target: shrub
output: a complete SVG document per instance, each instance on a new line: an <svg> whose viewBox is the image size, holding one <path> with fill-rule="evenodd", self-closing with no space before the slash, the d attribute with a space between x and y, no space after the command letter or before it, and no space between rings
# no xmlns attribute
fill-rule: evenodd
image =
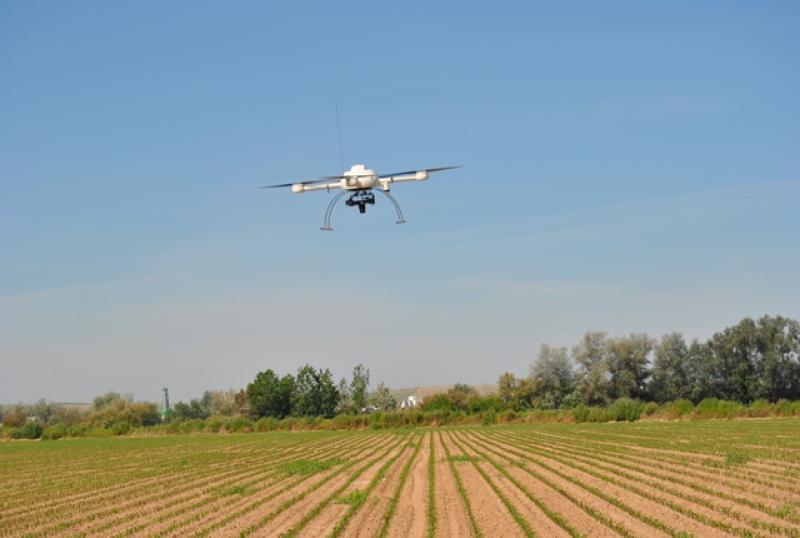
<svg viewBox="0 0 800 538"><path fill-rule="evenodd" d="M679 399L670 403L668 407L668 413L671 418L679 418L689 414L693 412L695 408L693 404L690 400L686 399Z"/></svg>
<svg viewBox="0 0 800 538"><path fill-rule="evenodd" d="M255 422L255 431L260 432L264 432L273 431L278 428L279 422L275 417L264 417Z"/></svg>
<svg viewBox="0 0 800 538"><path fill-rule="evenodd" d="M229 432L253 432L253 422L249 419L239 416L230 421L226 426L226 430Z"/></svg>
<svg viewBox="0 0 800 538"><path fill-rule="evenodd" d="M586 422L589 420L590 412L590 408L583 404L579 404L574 408L572 410L573 417L577 423Z"/></svg>
<svg viewBox="0 0 800 538"><path fill-rule="evenodd" d="M54 440L62 438L68 436L68 431L66 426L62 423L58 423L51 426L45 429L42 433L42 439L47 440Z"/></svg>
<svg viewBox="0 0 800 538"><path fill-rule="evenodd" d="M699 403L695 411L696 416L700 418L730 418L736 416L741 416L744 410L743 406L737 402L722 400L715 398L706 398Z"/></svg>
<svg viewBox="0 0 800 538"><path fill-rule="evenodd" d="M122 420L114 423L111 428L112 433L117 436L121 435L125 435L129 433L131 429L131 424L127 421Z"/></svg>
<svg viewBox="0 0 800 538"><path fill-rule="evenodd" d="M651 416L655 414L659 409L659 405L655 402L648 402L643 406L642 413L646 416Z"/></svg>
<svg viewBox="0 0 800 538"><path fill-rule="evenodd" d="M481 424L486 425L491 425L496 424L497 420L497 413L493 410L488 410L481 413Z"/></svg>
<svg viewBox="0 0 800 538"><path fill-rule="evenodd" d="M589 408L589 413L587 419L588 422L600 423L601 422L608 422L606 411L602 408L594 406Z"/></svg>
<svg viewBox="0 0 800 538"><path fill-rule="evenodd" d="M40 438L43 432L43 427L39 422L33 421L29 421L15 430L13 433L13 438L18 439L36 439Z"/></svg>
<svg viewBox="0 0 800 538"><path fill-rule="evenodd" d="M512 422L516 419L517 415L516 411L512 409L507 409L502 411L498 417L498 422L507 424Z"/></svg>
<svg viewBox="0 0 800 538"><path fill-rule="evenodd" d="M224 424L223 420L218 417L213 417L206 421L205 431L212 433L218 433L222 428Z"/></svg>
<svg viewBox="0 0 800 538"><path fill-rule="evenodd" d="M747 411L747 415L751 417L765 417L770 416L773 412L773 406L767 400L763 399L759 399L752 402L749 406Z"/></svg>
<svg viewBox="0 0 800 538"><path fill-rule="evenodd" d="M640 401L631 399L626 397L616 399L606 410L607 414L608 420L623 421L635 421L639 419L643 410L643 406Z"/></svg>

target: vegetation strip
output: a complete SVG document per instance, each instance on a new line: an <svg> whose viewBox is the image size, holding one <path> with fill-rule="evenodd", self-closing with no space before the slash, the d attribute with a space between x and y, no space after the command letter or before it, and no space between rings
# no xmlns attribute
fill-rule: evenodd
<svg viewBox="0 0 800 538"><path fill-rule="evenodd" d="M506 468L499 464L486 453L481 451L473 444L469 444L469 448L494 467L500 473L520 490L527 497L550 519L574 538L580 538L581 534L561 516L553 511L541 500L537 497L517 479L510 474ZM627 532L623 532L623 536L630 536Z"/></svg>
<svg viewBox="0 0 800 538"><path fill-rule="evenodd" d="M78 517L70 520L62 521L57 525L28 534L34 536L41 533L48 534L71 528L83 522L90 522L105 515L114 515L119 514L121 510L121 506L115 506L112 508L108 508ZM215 483L220 480L219 476L206 479L202 479L207 471L200 469L191 476L200 476L201 480L182 484L183 489L210 483ZM147 489L134 485L134 493L141 491L139 495L133 498L143 499L144 502L156 503L160 500L159 498L153 499L153 494L149 488L153 486L148 484ZM235 469L223 475L223 479L230 476L239 476L251 473L246 467L242 469ZM143 502L134 500L129 503L131 508L136 507ZM166 489L167 493L167 497L174 493L174 484L172 489ZM88 501L86 501L76 506L76 510ZM262 458L255 458L247 461L258 461ZM246 465L246 462L240 462L236 465ZM109 502L112 499L106 499L105 502Z"/></svg>
<svg viewBox="0 0 800 538"><path fill-rule="evenodd" d="M689 488L707 495L743 505L771 516L780 517L777 511L763 504L700 485L688 480L664 474L651 470L648 463L636 458L631 460L639 462L638 466L619 461L600 455L596 452L592 452L591 462L595 467L616 473L631 480L642 481L638 477L619 471L619 468L644 474L652 479L672 484L676 484ZM737 512L732 508L718 505L695 495L687 494L680 495L672 493L681 498L707 507L737 520L746 522L752 526L775 532L779 532L788 536L798 536L799 530L760 520ZM567 445L557 444L560 453L568 453L583 461L587 460L585 454ZM662 488L660 484L651 480L653 487ZM527 442L540 446L541 444L532 439ZM608 465L597 465L598 461L606 463Z"/></svg>
<svg viewBox="0 0 800 538"><path fill-rule="evenodd" d="M545 484L575 504L596 520L627 537L632 538L633 534L627 527L615 521L576 497L563 488L537 471L520 462L516 462L520 468L535 479ZM675 530L655 518L646 515L611 496L570 476L557 473L553 473L564 479L639 520L652 527L667 533L677 538L681 538L682 533ZM497 447L492 452L505 457L509 453L524 457L523 453L514 451L481 435L481 446L491 445Z"/></svg>
<svg viewBox="0 0 800 538"><path fill-rule="evenodd" d="M435 485L435 465L434 434L431 430L429 433L429 449L428 472L428 501L426 517L427 521L427 538L433 538L436 536L437 523Z"/></svg>
<svg viewBox="0 0 800 538"><path fill-rule="evenodd" d="M402 488L406 482L412 465L419 453L422 443L421 439L417 444L410 459L406 462L401 472L398 483L396 486L383 517L383 523L378 535L382 538L387 535L390 523L394 515Z"/></svg>
<svg viewBox="0 0 800 538"><path fill-rule="evenodd" d="M573 468L599 479L627 490L641 497L667 507L676 512L680 513L708 526L717 528L729 533L749 538L755 534L749 529L734 526L704 515L670 500L647 492L640 488L618 480L612 476L608 476L597 473L594 469L575 464L574 461L564 459L550 453L544 453L540 450L523 444L525 451L555 460L565 466ZM549 465L539 459L534 459L536 464L562 477L568 476Z"/></svg>
<svg viewBox="0 0 800 538"><path fill-rule="evenodd" d="M531 528L521 515L517 509L510 500L497 486L489 476L477 463L472 457L469 461L472 465L499 498L508 510L511 515L520 527L523 532L528 538L532 538L536 536L535 532ZM457 442L451 432L448 432L448 435L455 445L462 453L467 454L461 444Z"/></svg>
<svg viewBox="0 0 800 538"><path fill-rule="evenodd" d="M303 492L291 498L284 502L275 510L264 517L255 524L250 526L243 531L240 536L248 536L264 526L282 512L302 500L310 494L318 489L324 484L345 471L356 465L356 461L352 461L344 465L341 469L318 482ZM402 439L388 448L375 458L369 460L367 464L361 467L341 489L337 489L336 493L329 498L334 498L342 491L370 466L377 461L385 457L402 442ZM304 518L303 525L309 521ZM288 532L292 533L293 529Z"/></svg>
<svg viewBox="0 0 800 538"><path fill-rule="evenodd" d="M445 455L452 473L455 479L458 491L465 506L475 538L481 538L482 533L476 522L473 510L461 477L456 468L449 449L444 443L441 430L439 430L438 433L439 441L445 452Z"/></svg>
<svg viewBox="0 0 800 538"><path fill-rule="evenodd" d="M250 504L244 508L232 513L227 514L224 518L196 533L197 536L204 536L229 523L241 516L251 512L257 509L271 500L291 490L296 486L308 480L308 477L301 477L289 485L271 493L265 498ZM328 481L356 463L356 457L367 451L382 450L386 445L390 445L390 449L394 446L391 439L387 442L382 441L378 443L378 447L368 446L362 448L356 452L347 466L343 466L326 477L310 486L310 490L312 491L322 486ZM268 515L268 519L262 523L262 526L270 519L274 518L282 511L303 498L308 492L308 490L293 502L284 502L279 509Z"/></svg>

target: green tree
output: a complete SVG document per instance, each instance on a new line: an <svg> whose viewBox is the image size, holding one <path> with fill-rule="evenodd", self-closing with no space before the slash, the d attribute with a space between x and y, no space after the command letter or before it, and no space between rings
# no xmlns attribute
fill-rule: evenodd
<svg viewBox="0 0 800 538"><path fill-rule="evenodd" d="M587 332L579 344L572 349L572 356L578 366L577 384L583 400L591 405L608 403L612 398L612 391L611 378L609 370L609 361L608 340L604 332Z"/></svg>
<svg viewBox="0 0 800 538"><path fill-rule="evenodd" d="M292 412L292 399L294 391L294 379L290 374L280 378L270 369L269 369L258 373L254 381L249 384L246 391L250 406L250 413L256 417L270 416L280 418L287 416Z"/></svg>
<svg viewBox="0 0 800 538"><path fill-rule="evenodd" d="M339 402L336 407L336 413L343 414L350 414L355 412L355 406L352 397L349 384L343 376L338 385Z"/></svg>
<svg viewBox="0 0 800 538"><path fill-rule="evenodd" d="M683 337L678 333L673 333L663 336L655 349L655 357L652 368L652 376L648 386L648 391L651 398L660 403L684 398L689 399L692 394L693 385L691 377L692 371L689 363L690 359L689 349Z"/></svg>
<svg viewBox="0 0 800 538"><path fill-rule="evenodd" d="M339 393L334 383L330 370L316 370L308 364L299 369L296 377L294 399L294 414L302 416L323 416L329 418L334 416L339 399Z"/></svg>
<svg viewBox="0 0 800 538"><path fill-rule="evenodd" d="M394 410L397 405L396 399L392 394L389 388L383 383L379 383L375 390L369 397L370 404L381 410L386 411Z"/></svg>
<svg viewBox="0 0 800 538"><path fill-rule="evenodd" d="M352 379L350 385L350 393L356 412L360 412L367 407L367 398L369 390L369 385L370 371L361 364L358 364L354 369Z"/></svg>
<svg viewBox="0 0 800 538"><path fill-rule="evenodd" d="M575 382L575 374L569 357L566 348L551 348L546 344L542 344L538 356L532 365L530 378L532 383L534 396L538 401L538 407L545 408L559 408L564 398L573 391Z"/></svg>
<svg viewBox="0 0 800 538"><path fill-rule="evenodd" d="M650 337L644 334L632 334L627 337L615 338L608 341L608 368L610 376L611 392L614 399L625 397L639 399L646 397L646 381L649 375L648 365L654 342Z"/></svg>
<svg viewBox="0 0 800 538"><path fill-rule="evenodd" d="M498 379L498 397L505 403L512 404L514 399L514 395L517 385L516 377L511 372L503 372Z"/></svg>

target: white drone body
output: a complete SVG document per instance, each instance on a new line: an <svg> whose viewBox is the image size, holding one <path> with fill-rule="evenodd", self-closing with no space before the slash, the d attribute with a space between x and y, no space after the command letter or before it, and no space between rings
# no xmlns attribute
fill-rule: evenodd
<svg viewBox="0 0 800 538"><path fill-rule="evenodd" d="M291 187L292 192L299 194L304 192L324 190L329 192L335 189L342 189L330 202L326 211L324 223L322 230L328 231L333 230L330 223L331 214L335 203L346 194L351 193L350 198L344 202L349 206L357 206L362 214L366 212L366 206L375 204L374 195L371 191L375 189L382 193L392 202L398 217L397 224L406 222L398 203L389 193L391 183L427 180L430 173L459 167L453 166L415 170L383 175L379 175L373 170L367 168L362 164L355 164L348 170L337 176L327 176L317 179L282 184L262 186L268 188Z"/></svg>

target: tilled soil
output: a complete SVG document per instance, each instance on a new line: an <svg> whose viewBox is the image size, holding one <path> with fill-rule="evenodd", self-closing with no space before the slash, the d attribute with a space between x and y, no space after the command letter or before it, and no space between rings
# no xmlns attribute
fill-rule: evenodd
<svg viewBox="0 0 800 538"><path fill-rule="evenodd" d="M64 440L39 453L15 443L0 446L0 466L20 471L5 474L0 492L0 536L342 536L408 538L431 536L647 537L800 536L800 455L798 422L785 422L785 432L773 425L759 438L758 423L716 422L708 425L707 440L688 434L660 441L657 424L638 428L616 425L503 426L357 432L272 433L243 435L172 436L140 446L123 438L92 453L91 440ZM744 460L726 459L726 453L743 451L753 449ZM59 448L77 456L57 465ZM771 442L781 450L766 451ZM87 453L74 449L85 444Z"/></svg>

